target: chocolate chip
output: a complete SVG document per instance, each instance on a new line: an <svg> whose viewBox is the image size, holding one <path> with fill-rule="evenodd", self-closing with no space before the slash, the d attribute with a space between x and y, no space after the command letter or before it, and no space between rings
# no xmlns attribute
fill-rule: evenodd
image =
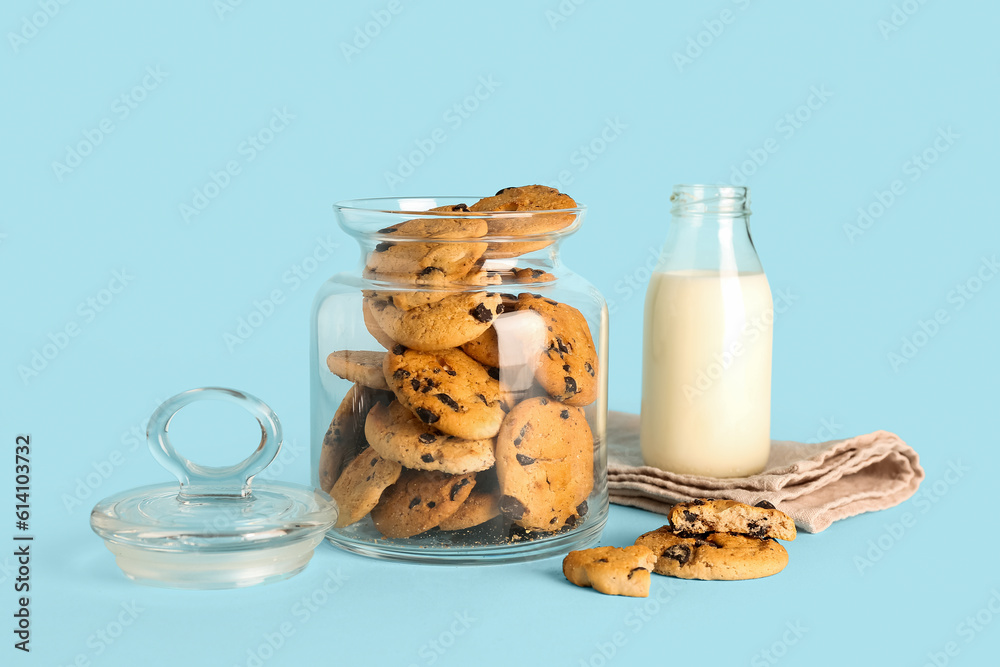
<svg viewBox="0 0 1000 667"><path fill-rule="evenodd" d="M516 188L514 187L507 187L498 191L495 196L498 196L510 190L514 190Z"/></svg>
<svg viewBox="0 0 1000 667"><path fill-rule="evenodd" d="M462 478L453 486L450 492L450 498L453 502L461 490L470 483L469 478Z"/></svg>
<svg viewBox="0 0 1000 667"><path fill-rule="evenodd" d="M646 568L638 567L631 569L626 578L631 579L636 571L647 571Z"/></svg>
<svg viewBox="0 0 1000 667"><path fill-rule="evenodd" d="M522 438L524 437L529 427L529 424L525 424L520 430L518 435Z"/></svg>
<svg viewBox="0 0 1000 667"><path fill-rule="evenodd" d="M566 345L560 337L556 337L556 343L559 351L561 355L570 352L570 348Z"/></svg>
<svg viewBox="0 0 1000 667"><path fill-rule="evenodd" d="M414 391L418 391L420 388L421 383L419 379L414 378L413 380L412 378L410 384Z"/></svg>
<svg viewBox="0 0 1000 667"><path fill-rule="evenodd" d="M662 556L663 557L675 560L681 565L685 564L689 561L691 554L691 550L689 546L681 544L682 545L674 545L663 551Z"/></svg>
<svg viewBox="0 0 1000 667"><path fill-rule="evenodd" d="M482 323L489 323L493 318L493 314L482 302L468 312L476 320Z"/></svg>
<svg viewBox="0 0 1000 667"><path fill-rule="evenodd" d="M484 404L488 406L489 404L486 398L483 394L479 393L481 394L477 394L477 396Z"/></svg>
<svg viewBox="0 0 1000 667"><path fill-rule="evenodd" d="M392 352L396 355L403 355L405 351L405 348L401 345L397 344L397 345L393 347Z"/></svg>
<svg viewBox="0 0 1000 667"><path fill-rule="evenodd" d="M694 505L698 506L705 505L705 501L700 499L696 499L691 502L692 505Z"/></svg>
<svg viewBox="0 0 1000 667"><path fill-rule="evenodd" d="M579 519L576 515L570 515L566 520L564 524L564 528L572 528L577 524Z"/></svg>
<svg viewBox="0 0 1000 667"><path fill-rule="evenodd" d="M499 380L500 373L500 369L496 367L487 367L487 372L490 377L495 380Z"/></svg>
<svg viewBox="0 0 1000 667"><path fill-rule="evenodd" d="M438 267L428 266L418 273L418 276L427 276L435 271L439 272L443 274L444 270Z"/></svg>
<svg viewBox="0 0 1000 667"><path fill-rule="evenodd" d="M397 227L393 226L391 226L378 230L377 234L378 233L383 234L387 234L392 233L397 231Z"/></svg>
<svg viewBox="0 0 1000 667"><path fill-rule="evenodd" d="M415 507L420 504L421 500L419 497L415 497L410 501L409 505L409 509L413 509Z"/></svg>
<svg viewBox="0 0 1000 667"><path fill-rule="evenodd" d="M511 301L517 301L517 297L515 295L508 293L501 293L500 295L502 299L503 299Z"/></svg>
<svg viewBox="0 0 1000 667"><path fill-rule="evenodd" d="M536 269L532 269L531 271L531 275L533 278L537 278L543 276L545 272L541 270Z"/></svg>
<svg viewBox="0 0 1000 667"><path fill-rule="evenodd" d="M432 509L436 506L436 502L434 501L429 501L426 505L427 507Z"/></svg>
<svg viewBox="0 0 1000 667"><path fill-rule="evenodd" d="M569 364L564 364L563 367L562 367L565 372L570 372L571 370L571 368Z"/></svg>
<svg viewBox="0 0 1000 667"><path fill-rule="evenodd" d="M451 211L456 211L469 212L469 209L467 205L462 203L451 206Z"/></svg>
<svg viewBox="0 0 1000 667"><path fill-rule="evenodd" d="M595 373L593 366L588 362L585 362L584 367L585 371L592 377L594 377Z"/></svg>
<svg viewBox="0 0 1000 667"><path fill-rule="evenodd" d="M456 412L460 411L460 408L456 401L446 394L441 393L436 395L439 400L450 408Z"/></svg>
<svg viewBox="0 0 1000 667"><path fill-rule="evenodd" d="M682 512L684 519L688 521L693 523L698 521L700 519L697 515L686 509L685 508Z"/></svg>
<svg viewBox="0 0 1000 667"><path fill-rule="evenodd" d="M533 464L537 460L522 454L517 454L516 459L520 465L525 466Z"/></svg>
<svg viewBox="0 0 1000 667"><path fill-rule="evenodd" d="M436 436L433 434L427 432L419 434L418 439L423 443L428 444L432 443L436 441Z"/></svg>
<svg viewBox="0 0 1000 667"><path fill-rule="evenodd" d="M432 454L424 454L421 456L421 460L426 463L431 463L435 460Z"/></svg>
<svg viewBox="0 0 1000 667"><path fill-rule="evenodd" d="M589 510L589 506L587 501L584 501L578 505L576 509L577 514L581 517L586 516Z"/></svg>
<svg viewBox="0 0 1000 667"><path fill-rule="evenodd" d="M606 558L602 558L594 561L596 563L608 562L610 561Z"/></svg>
<svg viewBox="0 0 1000 667"><path fill-rule="evenodd" d="M567 410L562 410L560 413L560 418L565 419L563 420L569 419L569 411Z"/></svg>
<svg viewBox="0 0 1000 667"><path fill-rule="evenodd" d="M499 303L496 307L495 311L497 315L502 314L505 310L503 303Z"/></svg>
<svg viewBox="0 0 1000 667"><path fill-rule="evenodd" d="M545 300L549 305L556 306L558 305L558 303L552 300L548 299Z"/></svg>
<svg viewBox="0 0 1000 667"><path fill-rule="evenodd" d="M394 243L384 242L380 242L382 243L377 244L375 248L375 252L383 252L387 250L395 245Z"/></svg>
<svg viewBox="0 0 1000 667"><path fill-rule="evenodd" d="M575 395L577 392L577 385L575 380L571 377L567 376L564 381L565 381L565 393L567 397Z"/></svg>
<svg viewBox="0 0 1000 667"><path fill-rule="evenodd" d="M454 370L450 368L445 368L447 369L444 369L447 375L452 376L452 377L457 376L457 371Z"/></svg>
<svg viewBox="0 0 1000 667"><path fill-rule="evenodd" d="M518 436L513 442L513 443L515 447L519 447L520 446L522 442L522 438Z"/></svg>
<svg viewBox="0 0 1000 667"><path fill-rule="evenodd" d="M396 370L393 374L393 378L397 380L404 379L410 377L411 373L407 370L401 368Z"/></svg>
<svg viewBox="0 0 1000 667"><path fill-rule="evenodd" d="M376 457L371 460L370 466L374 466L377 464L378 460L378 458Z"/></svg>
<svg viewBox="0 0 1000 667"><path fill-rule="evenodd" d="M527 508L515 497L507 495L503 495L499 500L499 507L502 513L514 520L521 520Z"/></svg>
<svg viewBox="0 0 1000 667"><path fill-rule="evenodd" d="M425 423L430 424L437 422L440 418L440 416L422 407L417 407L414 411L420 420Z"/></svg>
<svg viewBox="0 0 1000 667"><path fill-rule="evenodd" d="M757 503L754 506L758 508L771 509L777 509L773 504L766 500L762 500Z"/></svg>

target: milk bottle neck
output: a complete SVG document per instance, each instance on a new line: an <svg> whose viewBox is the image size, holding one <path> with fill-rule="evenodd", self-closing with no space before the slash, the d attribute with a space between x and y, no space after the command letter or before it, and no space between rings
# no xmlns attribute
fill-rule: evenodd
<svg viewBox="0 0 1000 667"><path fill-rule="evenodd" d="M685 272L689 271L719 273L726 275L763 272L762 267L753 244L749 228L749 192L747 188L731 186L684 185L675 187L671 196L672 208L667 238L660 256L658 270L668 272Z"/></svg>

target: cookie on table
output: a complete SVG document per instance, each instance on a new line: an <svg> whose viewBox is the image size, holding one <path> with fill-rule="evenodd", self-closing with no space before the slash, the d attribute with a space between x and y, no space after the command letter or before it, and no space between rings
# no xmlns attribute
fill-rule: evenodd
<svg viewBox="0 0 1000 667"><path fill-rule="evenodd" d="M546 331L544 349L540 350L535 374L537 379L553 398L571 405L581 406L589 404L596 400L598 379L597 374L598 363L597 352L586 320L580 311L566 304L560 303L537 294L521 293L518 299L518 312L534 311L541 317Z"/></svg>
<svg viewBox="0 0 1000 667"><path fill-rule="evenodd" d="M434 217L410 220L378 231L385 239L377 244L367 259L365 277L417 285L439 286L459 279L469 274L485 253L488 244L484 242L458 242L485 237L489 228L483 219L441 218ZM429 212L453 212L459 214L467 212L453 207L440 207Z"/></svg>
<svg viewBox="0 0 1000 667"><path fill-rule="evenodd" d="M670 526L665 526L641 536L634 543L650 548L658 558L653 571L660 574L687 579L714 580L742 580L766 577L780 572L788 563L788 552L773 539L763 539L727 533L710 533L699 535L678 534Z"/></svg>
<svg viewBox="0 0 1000 667"><path fill-rule="evenodd" d="M486 470L494 465L493 438L467 440L446 434L420 421L412 412L396 400L387 406L377 404L369 411L365 426L365 436L370 446L383 457L399 462L407 468L458 474Z"/></svg>
<svg viewBox="0 0 1000 667"><path fill-rule="evenodd" d="M492 439L499 430L504 414L498 381L490 376L485 368L457 348L426 352L406 349L400 344L386 355L383 368L385 377L398 401L416 415L421 422L428 424L447 434L468 440Z"/></svg>
<svg viewBox="0 0 1000 667"><path fill-rule="evenodd" d="M330 371L340 377L364 386L376 389L389 390L382 369L385 352L359 351L342 350L331 353L327 357L327 365Z"/></svg>
<svg viewBox="0 0 1000 667"><path fill-rule="evenodd" d="M336 527L346 527L360 520L376 506L384 491L398 480L402 472L402 466L398 463L381 457L368 447L360 453L344 470L340 477L333 486L330 495L337 504L339 512Z"/></svg>
<svg viewBox="0 0 1000 667"><path fill-rule="evenodd" d="M457 347L477 337L489 328L495 316L503 311L502 300L498 294L483 292L459 292L445 297L436 302L406 310L399 308L387 299L376 298L371 301L372 312L377 324L389 337L408 348L425 351Z"/></svg>
<svg viewBox="0 0 1000 667"><path fill-rule="evenodd" d="M501 492L500 509L510 519L527 530L553 532L575 524L586 512L586 500L593 487L593 435L581 409L558 402L546 397L538 397L519 402L505 418L498 434L496 448L496 466Z"/></svg>
<svg viewBox="0 0 1000 667"><path fill-rule="evenodd" d="M631 546L623 548L609 547L600 547L569 552L563 561L563 572L565 577L576 586L591 587L604 594L637 597L648 597L651 576L650 572L653 568L657 559L653 552L645 546Z"/></svg>
<svg viewBox="0 0 1000 667"><path fill-rule="evenodd" d="M504 188L491 197L483 198L468 208L473 212L500 213L522 211L534 211L531 216L503 215L488 219L489 235L508 237L543 235L566 227L574 221L576 214L561 211L576 208L576 202L570 197L553 188L538 185ZM522 242L490 242L486 256L490 258L500 258L513 257L543 248L551 244L551 240L535 240Z"/></svg>
<svg viewBox="0 0 1000 667"><path fill-rule="evenodd" d="M405 538L420 534L436 526L456 512L469 496L475 485L475 474L454 475L433 471L405 470L394 484L385 491L378 503L371 511L371 516L378 531L388 538Z"/></svg>
<svg viewBox="0 0 1000 667"><path fill-rule="evenodd" d="M336 411L322 443L319 464L319 480L321 489L326 492L330 490L349 461L367 446L364 435L365 422L368 411L377 403L387 404L395 398L391 392L372 389L356 383L347 393Z"/></svg>
<svg viewBox="0 0 1000 667"><path fill-rule="evenodd" d="M371 298L367 297L363 299L362 308L364 324L374 339L387 350L391 349L397 345L396 341L392 340L378 324L375 319L372 311Z"/></svg>
<svg viewBox="0 0 1000 667"><path fill-rule="evenodd" d="M753 506L730 500L703 500L699 499L685 503L679 503L673 507L669 515L670 523L677 532L697 533L716 532L728 532L742 534L758 538L770 537L783 540L794 540L796 536L796 528L793 520L765 500Z"/></svg>

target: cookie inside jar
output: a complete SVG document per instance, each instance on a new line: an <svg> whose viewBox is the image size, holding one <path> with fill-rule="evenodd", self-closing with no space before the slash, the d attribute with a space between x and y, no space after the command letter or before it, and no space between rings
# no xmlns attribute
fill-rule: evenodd
<svg viewBox="0 0 1000 667"><path fill-rule="evenodd" d="M313 383L314 476L344 510L328 538L338 546L376 557L456 563L528 559L562 552L597 540L607 514L605 446L607 309L598 292L562 265L558 253L560 240L580 227L584 209L568 196L543 186L503 189L491 197L358 200L337 205L340 224L360 241L362 262L356 273L337 276L321 289L314 306Z"/></svg>

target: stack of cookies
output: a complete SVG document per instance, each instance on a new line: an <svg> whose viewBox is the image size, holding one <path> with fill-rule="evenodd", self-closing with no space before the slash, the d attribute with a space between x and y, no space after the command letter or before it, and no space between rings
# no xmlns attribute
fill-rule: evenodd
<svg viewBox="0 0 1000 667"><path fill-rule="evenodd" d="M468 207L463 204L431 209L425 216L379 230L380 241L369 254L364 275L373 288L364 292L362 307L365 326L384 351L331 351L326 359L330 372L354 383L336 412L322 445L319 480L340 506L337 528L345 528L370 516L376 530L387 538L410 538L430 530L459 531L496 521L509 529L502 538L542 535L574 527L586 513L594 481L594 439L583 408L597 400L600 363L586 318L574 307L534 293L510 293L519 286L554 281L552 274L538 268L518 266L514 258L553 243L546 235L574 222L576 202L550 187L529 186L505 189Z"/></svg>
<svg viewBox="0 0 1000 667"><path fill-rule="evenodd" d="M765 577L780 572L788 563L788 553L775 539L794 540L796 536L795 523L787 516L765 500L753 506L728 500L699 500L675 505L670 512L670 524L640 536L633 547L622 549L608 547L570 552L563 564L564 575L574 584L593 587L603 593L642 597L648 596L649 586L648 569L664 575L687 579L718 580L741 580ZM645 567L646 573L638 572Z"/></svg>

